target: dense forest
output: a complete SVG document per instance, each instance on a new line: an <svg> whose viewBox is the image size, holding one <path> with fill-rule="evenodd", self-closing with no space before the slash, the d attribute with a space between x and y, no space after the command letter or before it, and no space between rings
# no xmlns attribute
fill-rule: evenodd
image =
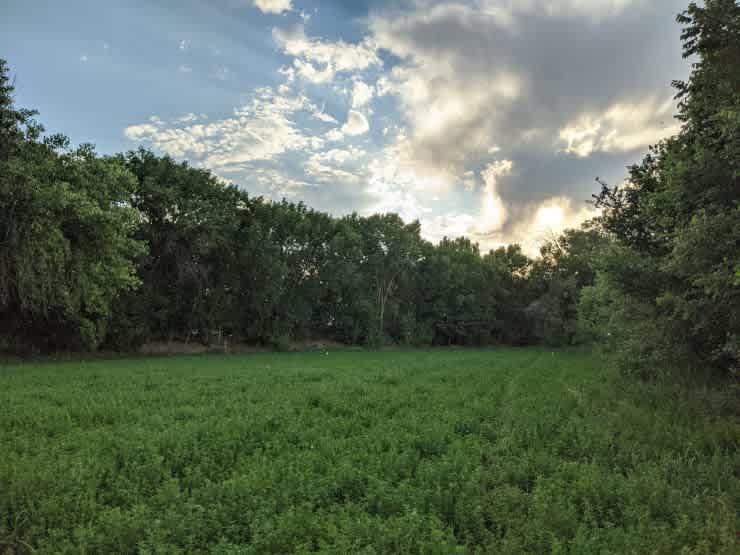
<svg viewBox="0 0 740 555"><path fill-rule="evenodd" d="M675 82L681 132L655 146L630 170L626 184L601 186L593 201L602 215L543 244L539 258L528 258L517 244L483 253L467 238L445 239L435 245L421 238L419 222L406 223L395 214L334 217L299 204L256 197L202 169L142 149L112 156L98 155L90 144L74 148L63 135L46 136L33 111L15 107L10 66L0 60L0 350L21 353L100 349L131 351L148 342L165 341L264 345L284 350L294 341L320 338L350 345L571 345L593 342L611 351L624 369L649 376L669 368L699 369L720 375L737 372L740 362L740 6L733 0L708 0L705 6L692 5L677 18L683 29L684 56L695 62L688 82Z"/></svg>

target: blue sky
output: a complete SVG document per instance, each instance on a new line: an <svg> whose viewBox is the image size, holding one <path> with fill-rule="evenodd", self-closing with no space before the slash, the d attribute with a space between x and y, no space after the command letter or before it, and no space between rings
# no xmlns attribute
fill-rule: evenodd
<svg viewBox="0 0 740 555"><path fill-rule="evenodd" d="M422 222L423 234L432 240L465 234L489 248L516 240L533 253L544 238L594 215L586 201L596 189L596 175L615 184L626 176L625 166L638 161L649 145L677 130L670 81L687 77L688 65L681 57L678 25L673 20L686 3L672 0L492 0L324 1L284 0L80 1L6 0L0 20L0 55L8 60L16 80L17 104L38 109L49 132L65 132L75 143L92 142L105 154L143 146L210 169L254 194L300 201L333 213L391 211Z"/></svg>

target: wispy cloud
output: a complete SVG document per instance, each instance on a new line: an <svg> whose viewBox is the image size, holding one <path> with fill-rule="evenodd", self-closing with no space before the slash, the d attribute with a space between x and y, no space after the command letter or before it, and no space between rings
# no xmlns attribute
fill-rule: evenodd
<svg viewBox="0 0 740 555"><path fill-rule="evenodd" d="M325 142L322 138L305 133L299 129L291 118L298 112L310 114L316 109L305 97L282 97L269 87L258 90L249 103L235 110L233 116L219 120L209 124L195 123L190 114L173 122L165 123L158 119L143 124L130 126L124 132L130 140L148 144L161 151L179 158L188 158L215 170L259 160L271 160L288 151L303 150L308 151L321 148Z"/></svg>
<svg viewBox="0 0 740 555"><path fill-rule="evenodd" d="M299 25L287 30L279 29L273 29L273 38L286 54L292 56L294 69L303 78L314 83L325 83L332 80L336 73L364 70L372 66L378 66L383 65L373 44L368 39L356 44L350 44L343 41L324 41L306 36L303 26Z"/></svg>

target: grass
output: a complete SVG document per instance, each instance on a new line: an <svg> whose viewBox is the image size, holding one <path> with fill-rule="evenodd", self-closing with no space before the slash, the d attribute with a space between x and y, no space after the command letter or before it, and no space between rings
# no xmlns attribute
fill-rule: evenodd
<svg viewBox="0 0 740 555"><path fill-rule="evenodd" d="M319 551L329 553L737 553L740 491L737 421L697 415L678 402L637 392L601 368L600 360L587 354L522 350L509 350L201 356L0 366L0 553L183 553L282 553Z"/></svg>

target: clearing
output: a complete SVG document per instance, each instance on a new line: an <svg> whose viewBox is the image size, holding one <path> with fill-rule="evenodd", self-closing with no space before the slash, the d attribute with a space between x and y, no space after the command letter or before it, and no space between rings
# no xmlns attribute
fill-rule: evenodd
<svg viewBox="0 0 740 555"><path fill-rule="evenodd" d="M603 368L600 359L590 354L536 350L436 351L221 355L30 364L0 367L0 553L46 552L163 553L281 553L319 551L333 553L737 553L740 493L737 420L702 415L674 395L632 387Z"/></svg>

